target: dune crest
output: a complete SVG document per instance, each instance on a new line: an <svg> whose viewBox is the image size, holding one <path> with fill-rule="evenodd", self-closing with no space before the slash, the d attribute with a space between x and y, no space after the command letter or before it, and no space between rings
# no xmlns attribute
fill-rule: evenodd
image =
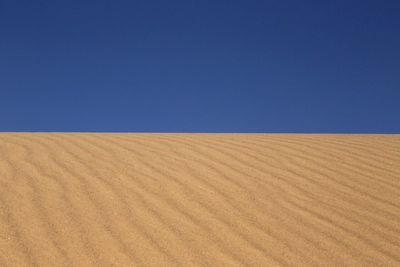
<svg viewBox="0 0 400 267"><path fill-rule="evenodd" d="M245 134L117 134L95 133L0 133L0 266L400 266L400 135L325 135Z"/></svg>

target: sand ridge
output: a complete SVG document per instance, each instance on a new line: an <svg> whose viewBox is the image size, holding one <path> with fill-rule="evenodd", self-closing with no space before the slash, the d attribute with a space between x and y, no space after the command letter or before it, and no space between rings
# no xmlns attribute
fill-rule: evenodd
<svg viewBox="0 0 400 267"><path fill-rule="evenodd" d="M171 134L85 133L0 133L0 266L400 266L400 135L240 134Z"/></svg>

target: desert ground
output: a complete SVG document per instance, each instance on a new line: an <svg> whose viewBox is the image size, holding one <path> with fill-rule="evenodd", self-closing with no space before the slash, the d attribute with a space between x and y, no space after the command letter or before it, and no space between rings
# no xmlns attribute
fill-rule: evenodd
<svg viewBox="0 0 400 267"><path fill-rule="evenodd" d="M400 135L233 134L150 134L64 133L0 133L0 266L400 266Z"/></svg>

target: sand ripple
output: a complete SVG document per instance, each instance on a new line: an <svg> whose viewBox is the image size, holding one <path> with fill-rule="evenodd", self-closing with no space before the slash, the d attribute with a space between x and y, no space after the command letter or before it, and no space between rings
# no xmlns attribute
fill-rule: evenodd
<svg viewBox="0 0 400 267"><path fill-rule="evenodd" d="M1 133L0 139L0 266L400 266L400 135L313 135L253 134L167 134L41 133Z"/></svg>

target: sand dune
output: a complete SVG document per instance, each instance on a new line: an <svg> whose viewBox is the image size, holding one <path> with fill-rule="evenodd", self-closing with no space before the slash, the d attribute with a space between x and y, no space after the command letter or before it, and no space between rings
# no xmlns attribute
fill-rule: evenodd
<svg viewBox="0 0 400 267"><path fill-rule="evenodd" d="M1 133L0 139L0 266L400 266L400 135L317 135L245 134L155 134Z"/></svg>

